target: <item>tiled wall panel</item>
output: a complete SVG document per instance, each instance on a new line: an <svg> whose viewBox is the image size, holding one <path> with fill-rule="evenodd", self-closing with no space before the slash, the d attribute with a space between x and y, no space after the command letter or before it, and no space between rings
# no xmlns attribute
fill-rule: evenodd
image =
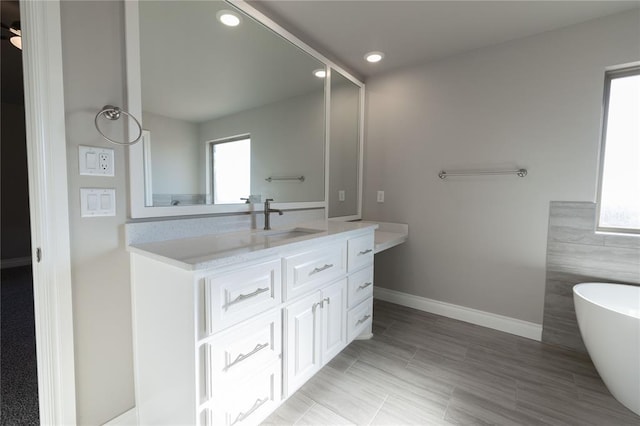
<svg viewBox="0 0 640 426"><path fill-rule="evenodd" d="M563 346L586 352L578 327L575 312L572 289L574 285L583 282L613 282L640 285L640 236L633 236L595 233L596 213L596 203L582 202L551 202L548 234L545 302L542 341Z"/></svg>

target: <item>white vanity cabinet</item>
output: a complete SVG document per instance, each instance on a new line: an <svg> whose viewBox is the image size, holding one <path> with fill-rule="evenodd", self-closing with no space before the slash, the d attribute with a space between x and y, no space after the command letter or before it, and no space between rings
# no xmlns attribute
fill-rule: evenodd
<svg viewBox="0 0 640 426"><path fill-rule="evenodd" d="M349 230L307 239L304 243L279 245L258 250L250 248L250 255L238 258L219 256L213 264L201 256L195 265L183 267L172 259L165 260L167 248L160 257L149 247L139 246L132 249L132 285L136 394L139 424L192 424L206 426L237 426L258 424L357 336L370 333L372 309L373 265L373 227L352 226Z"/></svg>
<svg viewBox="0 0 640 426"><path fill-rule="evenodd" d="M285 324L286 355L285 359L286 369L284 377L285 389L285 395L289 396L311 377L327 362L336 355L347 345L346 313L346 279L341 279L325 288L286 306L284 310Z"/></svg>

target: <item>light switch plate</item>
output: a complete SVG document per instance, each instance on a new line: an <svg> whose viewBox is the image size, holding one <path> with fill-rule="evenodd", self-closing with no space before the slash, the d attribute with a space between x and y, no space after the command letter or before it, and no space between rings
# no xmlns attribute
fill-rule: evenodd
<svg viewBox="0 0 640 426"><path fill-rule="evenodd" d="M79 171L80 175L114 176L114 150L110 148L103 148L87 146L79 146Z"/></svg>
<svg viewBox="0 0 640 426"><path fill-rule="evenodd" d="M116 212L116 193L115 189L109 188L80 188L81 202L81 217L88 217L115 216Z"/></svg>
<svg viewBox="0 0 640 426"><path fill-rule="evenodd" d="M342 202L345 201L345 190L339 190L338 193L338 200Z"/></svg>
<svg viewBox="0 0 640 426"><path fill-rule="evenodd" d="M379 203L383 203L384 201L384 191L377 191L377 202Z"/></svg>

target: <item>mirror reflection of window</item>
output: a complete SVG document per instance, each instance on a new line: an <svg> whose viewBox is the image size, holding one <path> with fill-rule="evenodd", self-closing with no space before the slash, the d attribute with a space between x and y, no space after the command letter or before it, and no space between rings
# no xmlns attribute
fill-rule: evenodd
<svg viewBox="0 0 640 426"><path fill-rule="evenodd" d="M214 204L232 204L241 202L240 199L249 197L250 193L251 163L251 146L250 139L248 136L241 139L236 138L211 142L211 177L213 197Z"/></svg>

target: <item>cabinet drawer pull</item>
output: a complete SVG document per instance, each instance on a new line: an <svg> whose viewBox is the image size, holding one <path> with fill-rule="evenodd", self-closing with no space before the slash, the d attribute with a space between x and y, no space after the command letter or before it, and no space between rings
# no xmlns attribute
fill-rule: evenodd
<svg viewBox="0 0 640 426"><path fill-rule="evenodd" d="M246 354L239 354L233 362L232 362L223 369L223 371L227 371L228 370L235 365L241 362L255 354L261 350L269 346L269 342L262 344L257 344L254 349L250 352Z"/></svg>
<svg viewBox="0 0 640 426"><path fill-rule="evenodd" d="M358 254L358 256L367 254L373 251L373 249L365 249L367 250L360 251Z"/></svg>
<svg viewBox="0 0 640 426"><path fill-rule="evenodd" d="M368 320L371 316L372 315L367 314L362 318L357 321L356 326L361 324Z"/></svg>
<svg viewBox="0 0 640 426"><path fill-rule="evenodd" d="M368 283L364 283L364 284L359 286L358 289L359 290L364 289L372 285L374 283L370 282L366 282Z"/></svg>
<svg viewBox="0 0 640 426"><path fill-rule="evenodd" d="M258 398L255 402L253 406L245 413L244 412L240 412L236 418L231 424L231 426L232 426L239 422L243 421L265 403L269 401L269 397L268 396L263 399Z"/></svg>
<svg viewBox="0 0 640 426"><path fill-rule="evenodd" d="M328 297L322 300L324 301L321 302L327 302L325 303L330 304L330 298Z"/></svg>
<svg viewBox="0 0 640 426"><path fill-rule="evenodd" d="M309 274L309 276L321 272L330 268L334 266L333 264L325 264L325 265L321 267L317 267L312 270Z"/></svg>
<svg viewBox="0 0 640 426"><path fill-rule="evenodd" d="M266 288L259 288L254 291L254 292L247 294L241 294L238 296L233 300L227 303L224 307L226 309L235 304L243 301L250 298L258 295L265 292L269 291L271 289L268 287Z"/></svg>

